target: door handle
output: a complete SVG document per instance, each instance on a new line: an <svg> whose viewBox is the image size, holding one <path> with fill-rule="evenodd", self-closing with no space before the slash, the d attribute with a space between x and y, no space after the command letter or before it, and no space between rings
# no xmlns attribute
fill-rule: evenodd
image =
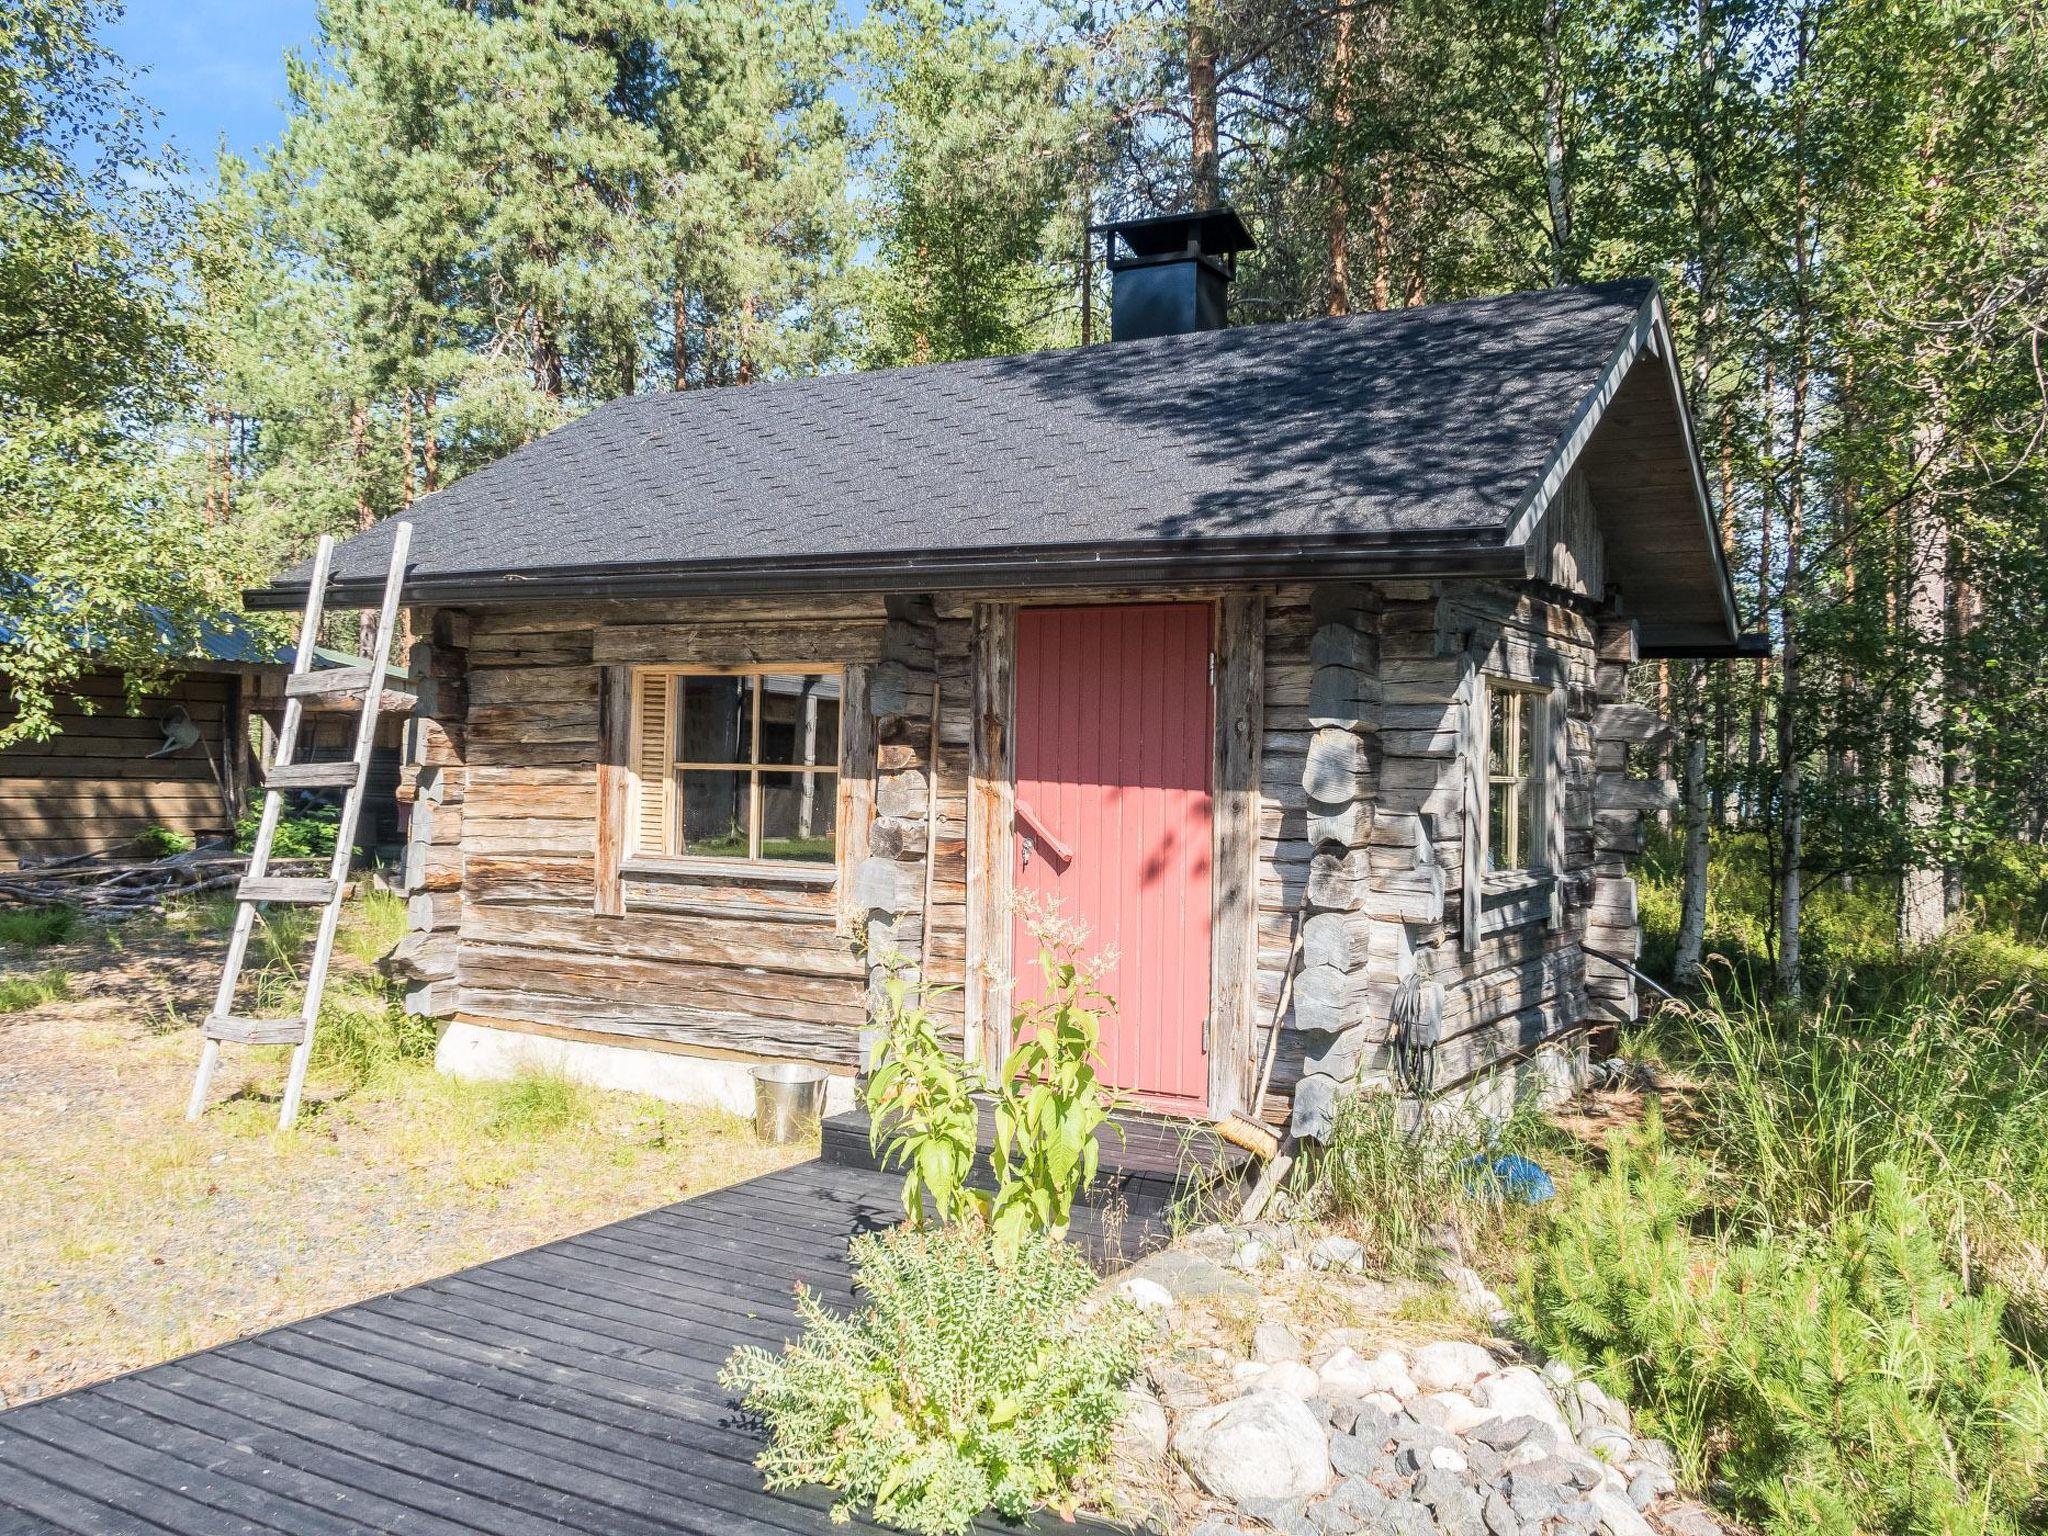
<svg viewBox="0 0 2048 1536"><path fill-rule="evenodd" d="M1023 855L1027 864L1036 842L1043 842L1048 852L1064 866L1073 863L1074 851L1050 831L1028 802L1020 796L1015 799L1015 811L1018 820L1024 824Z"/></svg>

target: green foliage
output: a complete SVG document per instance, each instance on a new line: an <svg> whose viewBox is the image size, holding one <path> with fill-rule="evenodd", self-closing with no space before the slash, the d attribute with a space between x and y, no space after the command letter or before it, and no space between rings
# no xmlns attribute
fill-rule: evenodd
<svg viewBox="0 0 2048 1536"><path fill-rule="evenodd" d="M61 968L51 967L37 974L0 977L0 1014L25 1011L49 1002L68 1000L73 994L70 974Z"/></svg>
<svg viewBox="0 0 2048 1536"><path fill-rule="evenodd" d="M1444 1235L1456 1236L1472 1253L1492 1249L1523 1208L1504 1202L1497 1182L1483 1171L1483 1163L1510 1153L1537 1158L1562 1150L1566 1140L1532 1098L1521 1101L1504 1121L1437 1110L1418 1117L1392 1094L1366 1092L1346 1095L1340 1102L1331 1136L1303 1153L1289 1184L1305 1215L1345 1226L1365 1245L1370 1260L1388 1272L1434 1278Z"/></svg>
<svg viewBox="0 0 2048 1536"><path fill-rule="evenodd" d="M153 825L144 829L135 839L138 849L148 857L163 858L191 851L196 845L193 836L166 827Z"/></svg>
<svg viewBox="0 0 2048 1536"><path fill-rule="evenodd" d="M739 1350L721 1373L721 1383L767 1420L772 1439L759 1461L770 1488L821 1483L841 1491L835 1519L869 1506L884 1523L923 1533L962 1533L985 1508L1016 1520L1044 1503L1068 1512L1077 1487L1104 1461L1112 1429L1123 1411L1122 1389L1137 1371L1143 1324L1129 1304L1113 1297L1088 1307L1098 1281L1083 1259L1061 1243L1032 1243L1003 1258L979 1225L955 1225L926 1230L907 1228L855 1238L850 1250L862 1307L845 1318L802 1289L797 1303L805 1334L777 1356L755 1347Z"/></svg>
<svg viewBox="0 0 2048 1536"><path fill-rule="evenodd" d="M904 1170L903 1206L912 1224L923 1224L927 1197L942 1223L978 1221L985 1212L984 1196L970 1187L969 1178L978 1140L978 1112L973 1097L977 1079L964 1063L945 1048L924 999L899 967L892 967L884 983L883 1036L877 1046L865 1089L872 1148L881 1149L886 1141L883 1166L893 1163Z"/></svg>
<svg viewBox="0 0 2048 1536"><path fill-rule="evenodd" d="M589 1086L562 1075L524 1071L507 1082L495 1086L481 1123L483 1133L498 1140L526 1140L556 1135L592 1117L598 1096ZM433 1025L427 1021L413 1021L425 1025L424 1059L431 1059L434 1041Z"/></svg>
<svg viewBox="0 0 2048 1536"><path fill-rule="evenodd" d="M1706 1164L1671 1151L1654 1117L1638 1140L1611 1139L1606 1172L1577 1179L1525 1269L1523 1297L1544 1346L1590 1367L1681 1448L1693 1472L1719 1477L1774 1536L1851 1536L1864 1531L1973 1531L1995 1536L2039 1528L2038 1489L2048 1461L2048 1394L2038 1373L2017 1358L2001 1331L2003 1302L1997 1291L1972 1293L1948 1264L1904 1171L1888 1162L1874 1166L1867 1204L1829 1226L1697 1236L1714 1177Z"/></svg>
<svg viewBox="0 0 2048 1536"><path fill-rule="evenodd" d="M913 1224L923 1223L927 1197L942 1222L987 1225L1001 1254L1012 1254L1029 1237L1064 1238L1074 1201L1094 1180L1099 1166L1098 1130L1110 1121L1119 1099L1096 1074L1101 1010L1114 1004L1094 990L1069 949L1049 941L1038 958L1046 982L1042 998L1019 1009L1012 1022L1016 1045L997 1076L989 1078L946 1050L920 994L898 969L885 982L884 1028L867 1084L872 1144L905 1173L904 1207ZM992 1098L996 1133L991 1159L994 1190L975 1189L969 1181L978 1141L977 1093Z"/></svg>
<svg viewBox="0 0 2048 1536"><path fill-rule="evenodd" d="M17 909L0 912L0 944L26 950L31 950L68 941L78 933L80 916L76 907L60 906Z"/></svg>
<svg viewBox="0 0 2048 1536"><path fill-rule="evenodd" d="M314 805L281 816L273 837L271 856L274 860L331 857L338 837L339 809L328 805ZM253 805L238 817L235 828L235 848L246 853L252 849L259 829L262 814L260 805Z"/></svg>
<svg viewBox="0 0 2048 1536"><path fill-rule="evenodd" d="M1066 1237L1076 1197L1093 1182L1103 1152L1095 1137L1117 1108L1117 1094L1096 1075L1095 1062L1102 1040L1102 1012L1117 1005L1095 990L1071 954L1049 948L1039 952L1038 965L1046 980L1043 996L1019 1010L1011 1030L1016 1043L996 1085L995 1197L988 1210L998 1253L1013 1253L1028 1236Z"/></svg>

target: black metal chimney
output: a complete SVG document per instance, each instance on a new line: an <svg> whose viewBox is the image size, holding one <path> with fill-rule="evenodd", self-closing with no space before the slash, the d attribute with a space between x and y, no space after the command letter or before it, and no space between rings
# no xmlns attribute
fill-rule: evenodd
<svg viewBox="0 0 2048 1536"><path fill-rule="evenodd" d="M1256 244L1236 212L1225 208L1108 222L1093 228L1107 236L1107 263L1112 275L1111 339L1116 342L1222 328L1228 324L1228 286L1235 276L1235 254Z"/></svg>

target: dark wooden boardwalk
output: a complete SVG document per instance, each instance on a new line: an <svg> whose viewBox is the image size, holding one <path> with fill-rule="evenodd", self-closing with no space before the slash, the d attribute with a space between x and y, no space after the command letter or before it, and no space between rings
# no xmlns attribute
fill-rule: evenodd
<svg viewBox="0 0 2048 1536"><path fill-rule="evenodd" d="M760 1433L740 1418L715 1376L737 1344L777 1345L793 1332L793 1284L801 1279L833 1304L852 1303L844 1249L851 1235L892 1223L899 1214L897 1178L863 1166L866 1137L841 1124L821 1159L300 1323L0 1414L0 1533L345 1536L395 1531L430 1536L678 1536L682 1533L825 1533L832 1529L823 1490L765 1493L753 1465ZM1103 1194L1113 1207L1136 1199L1140 1215L1077 1213L1075 1237L1100 1255L1105 1238L1127 1252L1154 1232L1165 1144L1150 1134L1128 1150L1133 1170L1113 1170Z"/></svg>

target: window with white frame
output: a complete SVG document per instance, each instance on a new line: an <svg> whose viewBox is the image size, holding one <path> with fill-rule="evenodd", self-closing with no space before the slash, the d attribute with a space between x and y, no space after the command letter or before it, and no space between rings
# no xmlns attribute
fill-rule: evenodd
<svg viewBox="0 0 2048 1536"><path fill-rule="evenodd" d="M1486 680L1487 715L1486 788L1486 870L1491 873L1527 870L1541 866L1546 860L1543 818L1541 734L1548 713L1547 700L1535 689L1491 678Z"/></svg>
<svg viewBox="0 0 2048 1536"><path fill-rule="evenodd" d="M844 671L840 668L781 667L744 669L642 668L635 673L633 851L639 855L831 866L837 858L837 808Z"/></svg>

